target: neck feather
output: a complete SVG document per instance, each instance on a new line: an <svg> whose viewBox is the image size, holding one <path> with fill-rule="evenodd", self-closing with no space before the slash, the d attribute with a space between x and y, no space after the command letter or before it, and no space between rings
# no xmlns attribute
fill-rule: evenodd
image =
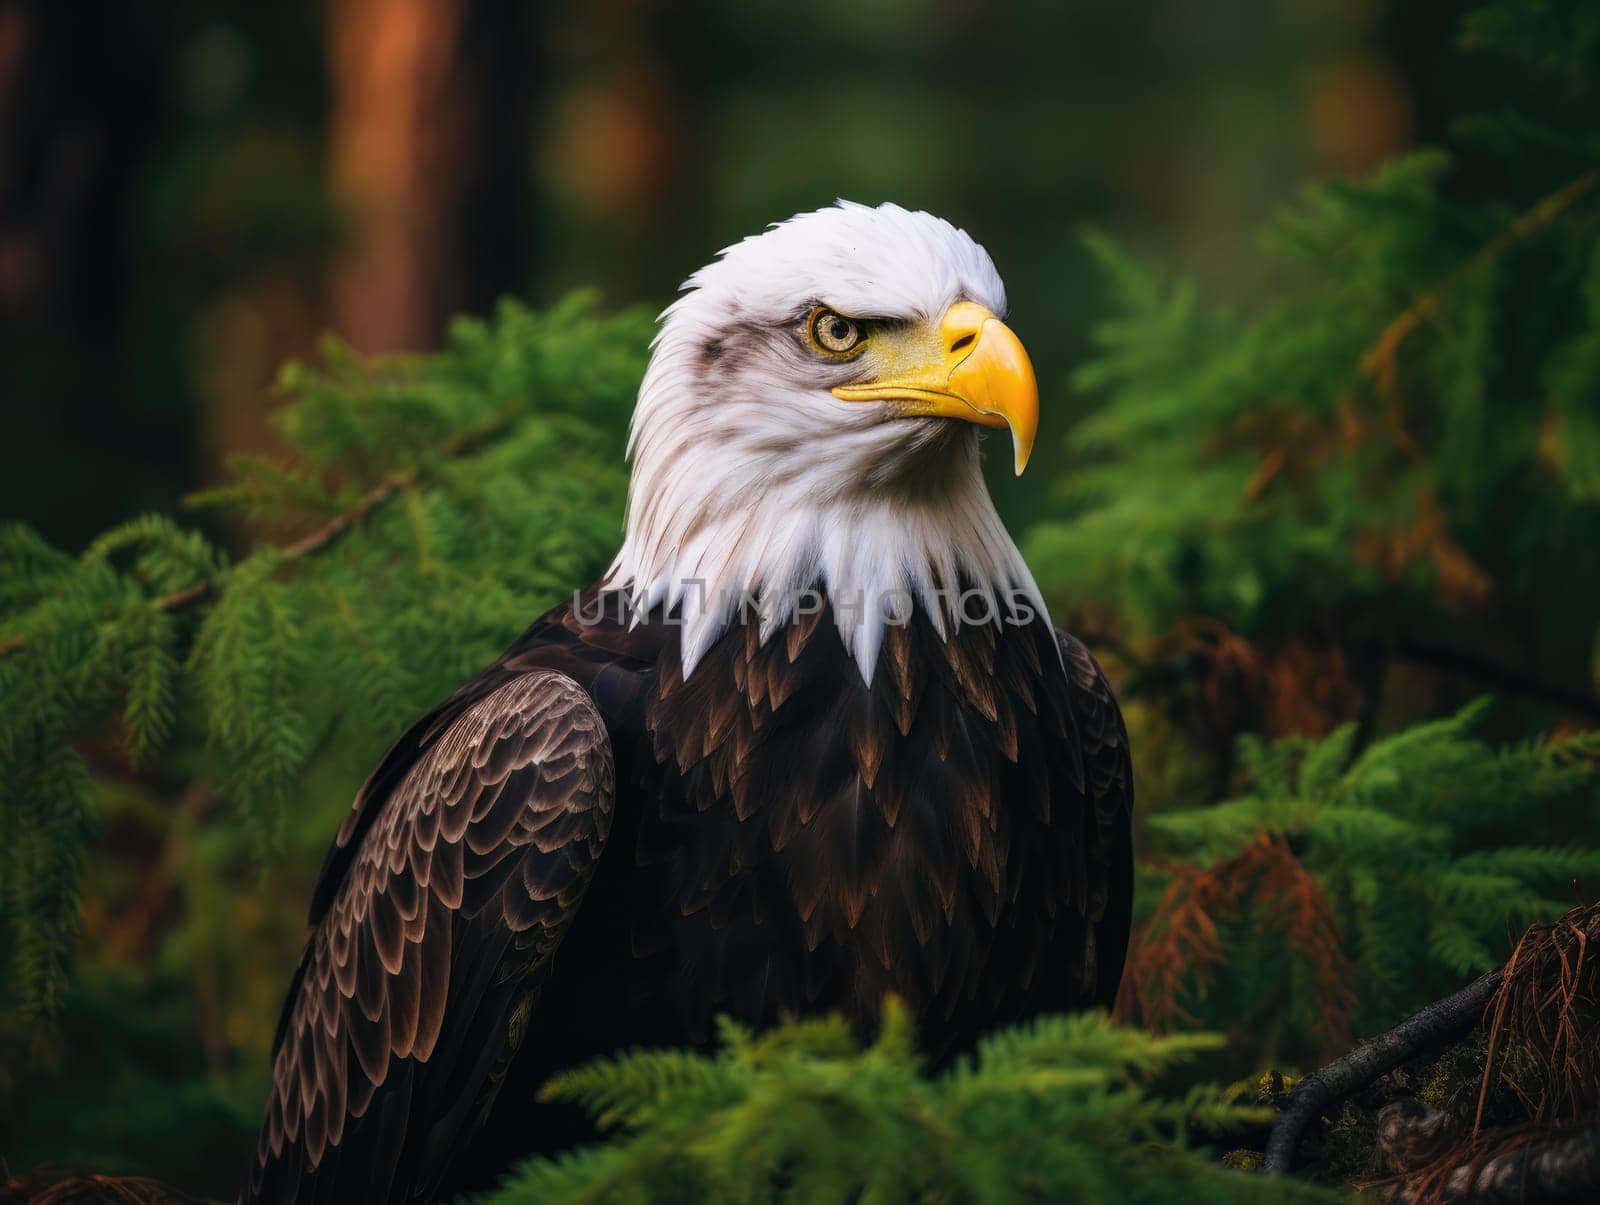
<svg viewBox="0 0 1600 1205"><path fill-rule="evenodd" d="M906 432L897 421L872 425L843 437L838 458L797 471L775 471L803 460L805 451L759 455L754 448L726 438L697 446L653 443L649 428L635 430L635 465L625 540L607 575L608 586L630 589L639 615L662 605L681 619L683 669L686 677L716 640L735 624L758 623L763 642L826 595L840 636L869 685L888 626L906 621L913 606L926 614L941 637L951 639L963 624L1049 622L1038 588L993 505L982 477L975 430L936 419L922 432ZM889 463L907 466L906 472L874 480L871 466ZM907 456L907 440L928 446Z"/></svg>

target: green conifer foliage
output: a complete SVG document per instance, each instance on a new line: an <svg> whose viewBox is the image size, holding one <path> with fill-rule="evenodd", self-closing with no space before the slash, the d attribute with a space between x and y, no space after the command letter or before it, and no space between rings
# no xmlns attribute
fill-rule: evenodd
<svg viewBox="0 0 1600 1205"><path fill-rule="evenodd" d="M1246 311L1213 303L1192 279L1173 280L1099 233L1087 238L1111 288L1112 316L1095 330L1096 353L1074 379L1092 407L1071 432L1059 516L1034 526L1023 545L1042 582L1118 660L1142 758L1143 869L1139 894L1149 925L1135 944L1125 1015L1149 1024L1197 1023L1227 1030L1248 1057L1306 1062L1402 1016L1502 960L1522 925L1559 916L1600 878L1594 724L1600 720L1600 506L1600 97L1595 71L1600 10L1575 0L1478 4L1462 21L1461 46L1483 81L1442 147L1421 148L1360 179L1316 183L1263 233L1281 276L1268 302ZM1508 699L1490 718L1462 701L1487 688ZM1499 748L1478 734L1493 722L1497 736L1558 735Z"/></svg>
<svg viewBox="0 0 1600 1205"><path fill-rule="evenodd" d="M56 1013L73 952L81 865L98 813L84 747L104 765L106 731L116 732L128 762L148 763L181 725L199 752L191 772L212 780L265 855L279 847L313 762L328 762L354 782L405 722L481 666L534 616L601 570L614 549L625 482L619 446L650 334L646 314L599 318L586 298L576 298L543 315L507 302L489 322L461 320L440 356L364 359L330 340L319 368L293 364L281 375L278 426L294 453L288 466L253 457L233 461L233 480L193 499L201 507L236 511L284 538L258 542L236 560L203 533L156 514L137 518L106 533L76 558L50 547L23 526L0 528L0 824L0 880L11 961L9 991L22 1011L46 1021Z"/></svg>
<svg viewBox="0 0 1600 1205"><path fill-rule="evenodd" d="M876 1041L862 1048L838 1017L793 1023L758 1036L725 1021L716 1055L646 1049L628 1052L566 1072L546 1086L545 1096L578 1103L616 1136L558 1158L533 1161L489 1199L495 1205L547 1202L857 1201L882 1203L928 1201L1315 1202L1339 1198L1306 1185L1268 1181L1227 1169L1186 1146L1191 1130L1214 1134L1264 1120L1264 1110L1238 1102L1237 1092L1209 1086L1170 1095L1151 1088L1152 1077L1220 1041L1206 1033L1160 1037L1114 1026L1101 1014L1046 1018L989 1036L972 1055L938 1076L925 1073L917 1051L912 1017L891 999Z"/></svg>
<svg viewBox="0 0 1600 1205"><path fill-rule="evenodd" d="M1089 243L1112 282L1121 315L1097 329L1098 355L1075 379L1106 402L1073 429L1072 445L1081 462L1063 481L1070 517L1035 527L1026 548L1046 580L1116 605L1143 632L1159 632L1194 614L1217 617L1239 632L1270 637L1328 618L1412 634L1463 610L1495 614L1555 582L1559 565L1587 580L1575 553L1600 538L1600 510L1580 504L1592 498L1600 233L1594 214L1595 171L1584 172L1519 214L1449 202L1444 190L1451 162L1440 152L1419 152L1360 182L1318 186L1268 232L1268 246L1290 260L1304 284L1251 321L1201 304L1193 282L1171 283L1098 234Z"/></svg>
<svg viewBox="0 0 1600 1205"><path fill-rule="evenodd" d="M1440 632L1461 632L1447 653L1569 686L1594 683L1587 664L1599 627L1587 600L1600 588L1600 476L1600 97L1593 65L1600 20L1583 0L1509 2L1480 5L1463 21L1462 48L1487 85L1472 101L1501 107L1455 121L1449 146L1420 149L1363 178L1315 184L1263 236L1284 280L1271 302L1247 314L1205 301L1193 280L1171 280L1101 234L1088 240L1110 286L1114 315L1095 330L1096 354L1075 376L1094 408L1070 433L1074 465L1062 480L1063 516L1035 527L1025 547L1044 584L1112 606L1133 636L1150 636L1202 615L1255 642L1314 630L1363 655L1437 644Z"/></svg>
<svg viewBox="0 0 1600 1205"><path fill-rule="evenodd" d="M1596 651L1600 638L1600 6L1589 0L1490 0L1467 14L1462 41L1482 66L1488 111L1455 122L1447 148L1421 149L1361 179L1318 183L1265 232L1282 277L1269 303L1246 311L1216 304L1098 234L1088 240L1113 296L1077 385L1093 407L1072 429L1056 515L1027 529L1023 545L1042 583L1108 662L1130 713L1139 783L1140 918L1122 1011L1150 1029L1222 1031L1227 1039L1119 1028L1098 1015L1045 1019L992 1037L955 1067L930 1075L898 1005L865 1048L837 1020L807 1020L758 1036L725 1024L719 1052L630 1051L560 1076L546 1091L584 1106L610 1129L604 1143L524 1168L498 1200L1319 1200L1320 1189L1236 1175L1199 1147L1262 1118L1222 1088L1173 1089L1172 1065L1195 1055L1189 1076L1240 1077L1273 1062L1305 1066L1500 962L1523 923L1556 917L1600 880ZM529 620L601 571L616 547L626 481L621 440L652 330L645 313L603 318L581 297L541 314L508 302L489 321L459 321L440 355L364 358L331 341L316 364L285 369L277 419L288 456L235 458L228 481L193 498L200 517L137 516L72 554L15 524L0 529L0 1128L39 1151L182 1178L234 1174L158 1147L206 1118L244 1147L260 1105L272 1017L302 932L284 893L256 901L245 873L285 849L312 865L352 790L403 725L489 661ZM86 864L120 869L95 832L156 811L185 915L71 989ZM242 979L258 974L203 1052L186 1030L205 983ZM62 1075L17 1056L61 1018L95 1040L65 1051ZM1253 713L1227 705L1227 672L1268 682ZM1200 632L1213 664L1199 690L1178 679ZM248 919L287 964L229 930ZM1494 707L1460 703L1485 689L1518 697ZM1421 658L1433 678L1408 680L1396 668ZM1294 710L1283 683L1321 702Z"/></svg>
<svg viewBox="0 0 1600 1205"><path fill-rule="evenodd" d="M1472 734L1488 704L1482 700L1445 719L1413 726L1355 753L1353 724L1323 739L1240 740L1248 793L1222 803L1166 811L1149 818L1151 861L1183 870L1164 884L1153 874L1142 897L1154 913L1136 946L1126 1011L1148 1022L1170 1022L1180 1015L1229 1029L1264 1059L1306 1060L1318 1053L1317 1038L1329 1032L1329 1015L1354 1002L1354 1031L1374 1033L1506 959L1513 936L1530 923L1557 918L1574 904L1573 885L1600 883L1600 860L1593 803L1600 785L1600 733L1495 748ZM1333 949L1282 924L1284 904L1295 896L1291 876L1260 880L1287 888L1267 892L1243 883L1240 897L1215 889L1209 880L1239 874L1242 853L1264 839L1310 876L1303 886L1330 915ZM1225 932L1212 947L1174 928L1205 932L1198 913ZM1353 994L1317 990L1332 958L1339 962L1335 979ZM1548 832L1569 832L1567 841L1534 844L1531 839Z"/></svg>

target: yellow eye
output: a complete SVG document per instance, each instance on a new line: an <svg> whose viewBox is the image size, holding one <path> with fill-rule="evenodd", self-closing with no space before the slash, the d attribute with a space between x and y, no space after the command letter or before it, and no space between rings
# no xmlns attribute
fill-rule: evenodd
<svg viewBox="0 0 1600 1205"><path fill-rule="evenodd" d="M860 323L824 307L819 307L811 316L808 329L812 340L818 348L826 353L834 355L846 354L856 349L864 340L865 334Z"/></svg>

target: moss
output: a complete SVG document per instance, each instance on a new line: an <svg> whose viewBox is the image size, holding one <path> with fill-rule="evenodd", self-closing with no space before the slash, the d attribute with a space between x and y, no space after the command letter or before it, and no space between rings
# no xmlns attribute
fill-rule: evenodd
<svg viewBox="0 0 1600 1205"><path fill-rule="evenodd" d="M1372 1118L1365 1110L1346 1104L1324 1133L1321 1171L1328 1177L1341 1182L1352 1180L1367 1174L1372 1165L1375 1152L1375 1133Z"/></svg>
<svg viewBox="0 0 1600 1205"><path fill-rule="evenodd" d="M1454 1109L1465 1095L1476 1096L1483 1069L1486 1038L1481 1032L1476 1032L1467 1039L1448 1048L1416 1076L1416 1096L1425 1103L1447 1111Z"/></svg>
<svg viewBox="0 0 1600 1205"><path fill-rule="evenodd" d="M1255 1098L1258 1104L1280 1108L1288 1096L1298 1084L1300 1077L1275 1069L1268 1069L1260 1074L1255 1082Z"/></svg>

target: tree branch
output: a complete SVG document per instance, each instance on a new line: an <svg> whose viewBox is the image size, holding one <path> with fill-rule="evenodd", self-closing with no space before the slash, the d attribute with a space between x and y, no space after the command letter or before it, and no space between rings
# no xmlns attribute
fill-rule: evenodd
<svg viewBox="0 0 1600 1205"><path fill-rule="evenodd" d="M1302 1134L1330 1105L1342 1101L1383 1075L1434 1046L1459 1039L1480 1023L1486 1008L1502 979L1503 968L1496 968L1453 995L1428 1005L1390 1030L1357 1046L1346 1056L1304 1077L1290 1094L1285 1109L1270 1135L1265 1154L1265 1169L1272 1175L1292 1170Z"/></svg>
<svg viewBox="0 0 1600 1205"><path fill-rule="evenodd" d="M280 562L291 563L317 553L336 541L351 528L361 523L385 502L416 483L420 474L417 466L409 466L386 474L346 510L340 512L306 535L280 548ZM511 425L515 413L503 412L460 431L440 445L440 453L447 458L464 455ZM204 578L154 600L156 605L162 611L176 610L205 598L217 588L217 578ZM0 659L26 648L27 639L19 634L0 640Z"/></svg>
<svg viewBox="0 0 1600 1205"><path fill-rule="evenodd" d="M1436 670L1462 674L1500 690L1574 714L1594 723L1600 723L1600 698L1587 692L1542 680L1515 668L1466 651L1418 641L1402 640L1394 647L1394 655L1401 660Z"/></svg>
<svg viewBox="0 0 1600 1205"><path fill-rule="evenodd" d="M1543 1203L1592 1201L1596 1186L1600 1184L1600 1125L1591 1125L1581 1129L1557 1133L1540 1142L1530 1142L1484 1160L1467 1160L1450 1172L1439 1188L1441 1198L1448 1201L1469 1201L1482 1205L1539 1205Z"/></svg>
<svg viewBox="0 0 1600 1205"><path fill-rule="evenodd" d="M1400 344L1416 329L1437 313L1444 297L1456 284L1518 243L1548 226L1600 183L1600 172L1591 169L1545 197L1511 221L1469 258L1460 264L1436 285L1421 292L1406 308L1387 324L1362 358L1360 368L1375 380L1381 392L1388 393L1393 385L1395 364Z"/></svg>

